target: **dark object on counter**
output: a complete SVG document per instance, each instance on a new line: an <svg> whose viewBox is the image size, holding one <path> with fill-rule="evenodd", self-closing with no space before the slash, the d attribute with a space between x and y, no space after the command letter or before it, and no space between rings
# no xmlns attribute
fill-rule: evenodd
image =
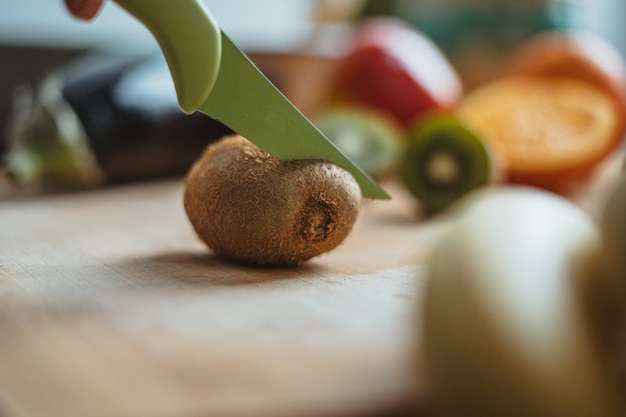
<svg viewBox="0 0 626 417"><path fill-rule="evenodd" d="M184 175L208 144L233 132L220 123L200 113L186 114L179 109L173 82L165 60L161 56L147 57L98 56L84 57L49 75L35 88L24 86L16 91L10 122L8 152L4 159L5 168L16 183L58 186L88 186L97 184L126 182Z"/></svg>
<svg viewBox="0 0 626 417"><path fill-rule="evenodd" d="M360 18L366 18L376 16L390 16L395 15L398 8L398 0L387 0L383 1L379 0L365 0L360 11Z"/></svg>

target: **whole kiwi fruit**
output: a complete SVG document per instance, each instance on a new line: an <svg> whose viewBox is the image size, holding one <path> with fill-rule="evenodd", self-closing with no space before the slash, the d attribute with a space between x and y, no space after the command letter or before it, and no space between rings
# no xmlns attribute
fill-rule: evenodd
<svg viewBox="0 0 626 417"><path fill-rule="evenodd" d="M264 151L240 135L231 135L211 144L193 165L185 178L184 205L188 217L198 236L215 255L234 262L259 266L292 266L334 249L349 235L357 218L361 204L361 191L354 177L344 169L330 162L319 160L304 160L282 161Z"/></svg>

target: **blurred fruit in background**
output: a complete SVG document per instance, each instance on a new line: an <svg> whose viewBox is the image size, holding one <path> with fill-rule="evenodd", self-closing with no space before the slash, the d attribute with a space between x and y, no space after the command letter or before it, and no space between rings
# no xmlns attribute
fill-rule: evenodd
<svg viewBox="0 0 626 417"><path fill-rule="evenodd" d="M570 77L538 76L506 77L485 84L469 93L457 110L458 117L481 136L504 159L508 177L511 182L536 186L566 194L588 179L595 169L616 147L623 137L621 116L610 95L600 88L589 83Z"/></svg>
<svg viewBox="0 0 626 417"><path fill-rule="evenodd" d="M349 158L371 176L378 179L395 170L400 150L405 144L404 131L393 118L386 113L366 108L352 106L350 107L336 107L327 109L315 118L315 124L326 137L330 140Z"/></svg>
<svg viewBox="0 0 626 417"><path fill-rule="evenodd" d="M458 111L459 116L480 134L506 158L510 178L513 182L537 186L565 194L575 190L586 182L609 155L620 149L624 139L626 120L626 64L623 56L611 43L594 33L578 30L561 31L551 30L538 33L528 38L512 51L501 76L472 90L465 98Z"/></svg>
<svg viewBox="0 0 626 417"><path fill-rule="evenodd" d="M489 185L497 176L498 168L485 142L453 116L446 114L431 113L420 118L410 130L410 137L403 151L399 169L403 184L419 202L425 214L434 214L445 209L473 190Z"/></svg>
<svg viewBox="0 0 626 417"><path fill-rule="evenodd" d="M585 9L581 0L366 0L361 10L362 18L383 15L398 17L420 29L440 47L457 70L466 88L472 88L496 77L503 67L507 55L529 36L546 30L575 28L580 27Z"/></svg>
<svg viewBox="0 0 626 417"><path fill-rule="evenodd" d="M368 107L388 112L403 126L409 127L419 115L426 111L453 108L461 98L463 91L460 81L454 69L437 46L425 35L414 27L398 19L392 18L370 18L359 23L349 44L347 52L339 59L335 76L331 82L329 99L332 104L354 105Z"/></svg>
<svg viewBox="0 0 626 417"><path fill-rule="evenodd" d="M537 34L524 41L521 45L512 52L509 62L505 71L505 75L546 75L570 77L585 81L600 88L611 96L619 112L622 125L626 122L626 61L618 49L604 38L592 32L577 30L568 31L548 31Z"/></svg>

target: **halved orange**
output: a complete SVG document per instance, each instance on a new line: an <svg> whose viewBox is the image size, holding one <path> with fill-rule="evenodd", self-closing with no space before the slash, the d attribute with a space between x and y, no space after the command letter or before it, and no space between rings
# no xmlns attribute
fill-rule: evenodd
<svg viewBox="0 0 626 417"><path fill-rule="evenodd" d="M555 30L550 30L533 35L512 52L506 73L510 75L522 76L535 75L566 76L580 79L591 83L603 89L613 96L622 111L626 111L626 60L616 46L601 36L593 32L578 30L561 31Z"/></svg>
<svg viewBox="0 0 626 417"><path fill-rule="evenodd" d="M579 79L597 86L607 92L614 99L620 113L623 133L626 128L626 63L625 58L616 46L603 37L593 32L580 30L548 30L532 36L513 51L506 71L506 75L523 76L545 75L554 76L565 76Z"/></svg>
<svg viewBox="0 0 626 417"><path fill-rule="evenodd" d="M575 78L543 76L530 77L509 77L490 82L469 93L457 110L458 117L479 134L504 161L510 182L527 184L561 192L571 184L581 182L614 149L621 138L620 113L610 95L595 85Z"/></svg>

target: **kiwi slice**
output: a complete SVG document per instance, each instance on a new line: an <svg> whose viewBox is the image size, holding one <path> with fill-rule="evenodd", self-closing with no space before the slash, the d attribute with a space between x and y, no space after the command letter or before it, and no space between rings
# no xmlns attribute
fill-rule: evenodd
<svg viewBox="0 0 626 417"><path fill-rule="evenodd" d="M483 141L462 124L451 116L443 115L430 115L421 118L411 131L411 136L402 156L400 170L402 181L413 195L418 199L427 213L434 213L442 210L469 192L490 182L492 173L491 157Z"/></svg>
<svg viewBox="0 0 626 417"><path fill-rule="evenodd" d="M316 119L316 125L320 131L357 165L371 176L378 177L389 171L396 165L402 142L402 135L400 130L392 119L377 111L358 108L340 108L325 111Z"/></svg>

